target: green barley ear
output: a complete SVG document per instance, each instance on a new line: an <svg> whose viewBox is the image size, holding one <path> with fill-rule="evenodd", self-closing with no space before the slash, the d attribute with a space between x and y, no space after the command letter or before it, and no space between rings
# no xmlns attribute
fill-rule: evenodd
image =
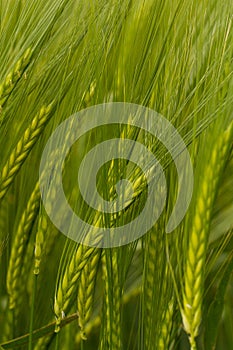
<svg viewBox="0 0 233 350"><path fill-rule="evenodd" d="M199 328L202 317L202 311L204 280L204 273L205 263L209 233L211 215L220 177L226 161L229 150L232 144L233 123L232 121L227 129L217 140L212 150L210 158L204 168L202 177L198 187L198 194L196 198L195 211L189 231L187 256L184 273L183 306L181 311L184 328L189 337L191 348L192 350L196 350L196 342L195 338L199 335Z"/></svg>
<svg viewBox="0 0 233 350"><path fill-rule="evenodd" d="M88 263L90 259L97 257L100 253L100 249L82 245L83 244L78 244L71 252L71 258L66 264L59 281L58 282L56 288L54 304L54 310L56 317L56 323L55 332L60 332L60 326L61 320L64 316L69 310L72 298L77 292L78 288L78 284L77 283L80 278L82 272ZM96 247L98 244L101 241L102 237L101 235L96 238ZM101 218L97 215L96 225L98 225Z"/></svg>
<svg viewBox="0 0 233 350"><path fill-rule="evenodd" d="M88 261L96 252L96 248L89 247L79 244L76 248L74 253L72 253L72 257L66 266L59 281L56 289L54 305L54 311L56 315L56 326L55 331L58 332L60 331L60 324L61 320L64 316L64 315L69 309L72 297L74 296L76 292L78 287L77 282L79 280L82 271L86 265Z"/></svg>
<svg viewBox="0 0 233 350"><path fill-rule="evenodd" d="M43 106L33 119L31 123L24 133L11 153L9 158L2 170L0 174L0 201L4 197L7 192L9 187L13 181L16 175L32 149L44 129L44 128L51 116L51 112L53 107L53 102L47 106Z"/></svg>
<svg viewBox="0 0 233 350"><path fill-rule="evenodd" d="M34 257L34 272L33 270L34 275L38 275L40 272L40 266L43 253L43 249L45 245L45 241L47 236L49 235L47 234L48 228L48 218L45 212L45 209L43 208L39 216L38 225L35 242ZM51 203L56 200L54 191L48 190L47 195L49 199L50 203ZM59 156L58 150L55 149L52 153L51 156L51 160L58 159L58 154ZM39 182L38 183L38 188L40 181L42 184L45 175L45 171L42 171ZM67 133L66 138L70 137L69 136L69 133ZM48 165L52 166L52 160ZM55 181L57 181L57 178L55 178Z"/></svg>
<svg viewBox="0 0 233 350"><path fill-rule="evenodd" d="M25 52L24 54L18 61L15 65L12 71L7 75L5 79L0 85L0 108L4 108L3 107L9 96L15 87L25 71L25 70L29 64L32 56L32 49L28 48Z"/></svg>
<svg viewBox="0 0 233 350"><path fill-rule="evenodd" d="M97 249L93 255L87 263L83 270L81 274L79 286L77 299L78 313L79 317L78 321L81 331L81 337L83 340L87 340L86 333L86 326L90 319L92 311L92 307L94 298L95 286L96 279L98 267L98 263L100 258L101 250Z"/></svg>
<svg viewBox="0 0 233 350"><path fill-rule="evenodd" d="M9 308L12 309L16 306L15 305L19 288L21 272L24 256L25 251L27 246L26 243L28 239L34 222L37 216L40 200L40 196L39 183L37 183L29 199L27 206L22 215L14 238L11 250L9 265L7 273L7 289L9 296Z"/></svg>

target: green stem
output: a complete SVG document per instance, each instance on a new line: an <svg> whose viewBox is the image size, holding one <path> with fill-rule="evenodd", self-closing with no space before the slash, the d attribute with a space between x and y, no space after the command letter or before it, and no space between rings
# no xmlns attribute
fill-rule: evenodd
<svg viewBox="0 0 233 350"><path fill-rule="evenodd" d="M193 336L189 336L191 337L189 338L191 350L197 350L197 347L195 338Z"/></svg>
<svg viewBox="0 0 233 350"><path fill-rule="evenodd" d="M33 335L34 321L34 317L35 301L37 286L37 281L38 275L36 275L34 274L33 288L32 295L32 302L31 307L30 320L29 335L29 339L28 350L33 350Z"/></svg>
<svg viewBox="0 0 233 350"><path fill-rule="evenodd" d="M60 332L59 332L57 333L56 334L56 343L55 350L59 350L59 338Z"/></svg>
<svg viewBox="0 0 233 350"><path fill-rule="evenodd" d="M21 347L27 344L28 344L29 340L29 333L19 337L1 344L0 345L3 349L14 349L21 346ZM48 334L55 335L54 330L56 323L56 321L53 322L48 324L34 331L33 332L33 337L34 341ZM78 317L77 313L75 313L71 315L63 319L62 319L60 327L62 328L66 325L72 322L78 318Z"/></svg>

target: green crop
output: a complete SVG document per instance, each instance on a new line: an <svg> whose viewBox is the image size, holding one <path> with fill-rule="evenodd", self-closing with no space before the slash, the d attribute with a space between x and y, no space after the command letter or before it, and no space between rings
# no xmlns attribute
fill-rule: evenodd
<svg viewBox="0 0 233 350"><path fill-rule="evenodd" d="M233 0L89 0L0 0L0 283L0 345L2 349L121 350L131 349L150 350L227 350L233 348L233 279L233 147ZM86 108L107 102L124 102L145 106L163 115L176 129L182 137L191 157L194 175L193 195L185 217L172 232L166 234L166 227L177 198L179 176L168 149L150 133L133 126L111 124L94 129L79 138L66 156L63 166L63 186L67 200L74 211L82 220L99 227L117 227L126 225L143 210L148 192L146 178L139 166L124 159L111 159L99 170L96 185L99 194L107 201L115 201L118 195L117 182L125 178L131 182L133 195L126 208L118 212L105 214L85 202L76 183L78 169L85 155L97 144L104 140L116 138L129 139L143 144L154 154L164 170L167 188L166 202L158 221L140 239L119 247L109 248L85 246L70 239L61 233L48 216L41 199L40 184L45 174L39 175L40 161L48 139L60 124L72 115ZM66 143L75 137L72 124L64 137L64 148L59 151L55 149L51 161L64 154ZM51 207L56 203L56 193L47 190ZM86 174L87 185L91 175ZM97 246L102 237L96 237Z"/></svg>

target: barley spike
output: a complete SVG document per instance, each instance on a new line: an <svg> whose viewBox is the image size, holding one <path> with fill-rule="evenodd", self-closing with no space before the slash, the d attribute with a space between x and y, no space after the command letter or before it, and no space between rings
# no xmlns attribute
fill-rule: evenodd
<svg viewBox="0 0 233 350"><path fill-rule="evenodd" d="M22 215L14 238L10 257L8 270L7 275L7 288L9 296L9 308L14 309L17 296L17 287L20 282L20 277L23 260L26 247L26 243L30 234L31 229L35 219L38 213L38 209L40 201L40 197L39 184L37 183L29 199L27 206Z"/></svg>
<svg viewBox="0 0 233 350"><path fill-rule="evenodd" d="M202 315L203 292L204 284L204 271L206 254L209 232L210 218L219 180L225 164L226 158L232 142L233 122L231 123L225 132L218 139L212 151L210 159L204 170L204 177L203 177L199 187L200 192L197 198L193 220L190 228L190 232L186 263L184 273L183 307L181 312L183 321L184 328L189 336L190 344L192 350L196 350L196 342L195 338L198 336Z"/></svg>
<svg viewBox="0 0 233 350"><path fill-rule="evenodd" d="M16 146L11 153L9 158L2 170L0 174L0 200L4 197L8 189L22 165L26 159L29 153L38 139L50 117L53 104L52 102L50 105L42 107L33 119L29 127L25 131L22 137L18 142Z"/></svg>
<svg viewBox="0 0 233 350"><path fill-rule="evenodd" d="M79 317L78 321L81 331L81 336L83 340L86 340L86 326L91 317L92 307L94 296L96 276L98 267L98 263L100 256L101 250L99 249L94 252L94 254L87 263L82 272L80 277L80 281L77 300L78 312Z"/></svg>
<svg viewBox="0 0 233 350"><path fill-rule="evenodd" d="M7 99L11 93L22 76L26 68L30 62L30 60L32 56L32 52L31 48L28 48L25 52L23 56L18 60L13 69L6 77L2 84L0 84L0 104L1 108L3 107Z"/></svg>

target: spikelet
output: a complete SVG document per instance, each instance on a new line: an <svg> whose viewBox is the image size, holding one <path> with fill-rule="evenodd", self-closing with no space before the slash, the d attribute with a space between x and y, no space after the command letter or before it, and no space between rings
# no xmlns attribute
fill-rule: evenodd
<svg viewBox="0 0 233 350"><path fill-rule="evenodd" d="M13 150L8 160L0 173L0 200L4 197L9 187L13 181L16 175L29 154L29 153L38 139L50 117L53 104L52 102L50 105L42 107L36 115L29 126L26 130L14 149Z"/></svg>
<svg viewBox="0 0 233 350"><path fill-rule="evenodd" d="M40 201L40 197L39 184L37 183L29 199L27 206L22 215L14 238L10 256L9 265L7 273L7 289L9 296L9 308L12 309L14 308L17 297L18 286L21 282L20 278L21 274L21 270L27 241L35 219L38 213L38 209Z"/></svg>
<svg viewBox="0 0 233 350"><path fill-rule="evenodd" d="M184 273L183 306L181 311L184 328L189 336L190 344L192 350L196 350L196 342L195 338L198 336L202 315L203 292L204 284L204 270L207 246L209 234L209 228L212 209L218 185L219 179L223 170L228 152L232 142L233 123L232 121L227 130L219 138L213 148L210 159L206 164L201 183L199 186L199 194L197 198L193 220L190 227L190 232L186 263Z"/></svg>
<svg viewBox="0 0 233 350"><path fill-rule="evenodd" d="M42 255L43 247L47 230L48 230L48 219L43 210L39 217L37 233L36 234L35 248L34 253L35 261L34 265L34 269L33 273L36 275L38 275L40 270L40 266Z"/></svg>
<svg viewBox="0 0 233 350"><path fill-rule="evenodd" d="M90 85L89 89L84 93L82 98L85 109L88 105L90 105L92 99L95 93L96 87L96 81L93 81Z"/></svg>
<svg viewBox="0 0 233 350"><path fill-rule="evenodd" d="M160 327L158 338L158 350L168 350L171 342L171 336L173 320L174 306L174 299L172 298L169 302L167 306L167 307L163 313L161 322Z"/></svg>
<svg viewBox="0 0 233 350"><path fill-rule="evenodd" d="M81 331L81 338L86 341L86 326L90 319L91 315L95 289L95 284L98 266L99 258L100 258L101 250L97 249L93 255L87 263L83 270L81 274L77 300L78 312L79 317L78 321Z"/></svg>
<svg viewBox="0 0 233 350"><path fill-rule="evenodd" d="M32 52L31 48L28 48L25 52L24 54L18 61L11 72L7 75L5 79L0 86L0 107L1 109L4 105L8 97L11 93L22 76L26 68L30 62L32 54Z"/></svg>
<svg viewBox="0 0 233 350"><path fill-rule="evenodd" d="M53 334L49 334L49 335L43 337L38 340L35 344L33 349L36 350L44 350L48 349L48 347L51 342L54 335Z"/></svg>

